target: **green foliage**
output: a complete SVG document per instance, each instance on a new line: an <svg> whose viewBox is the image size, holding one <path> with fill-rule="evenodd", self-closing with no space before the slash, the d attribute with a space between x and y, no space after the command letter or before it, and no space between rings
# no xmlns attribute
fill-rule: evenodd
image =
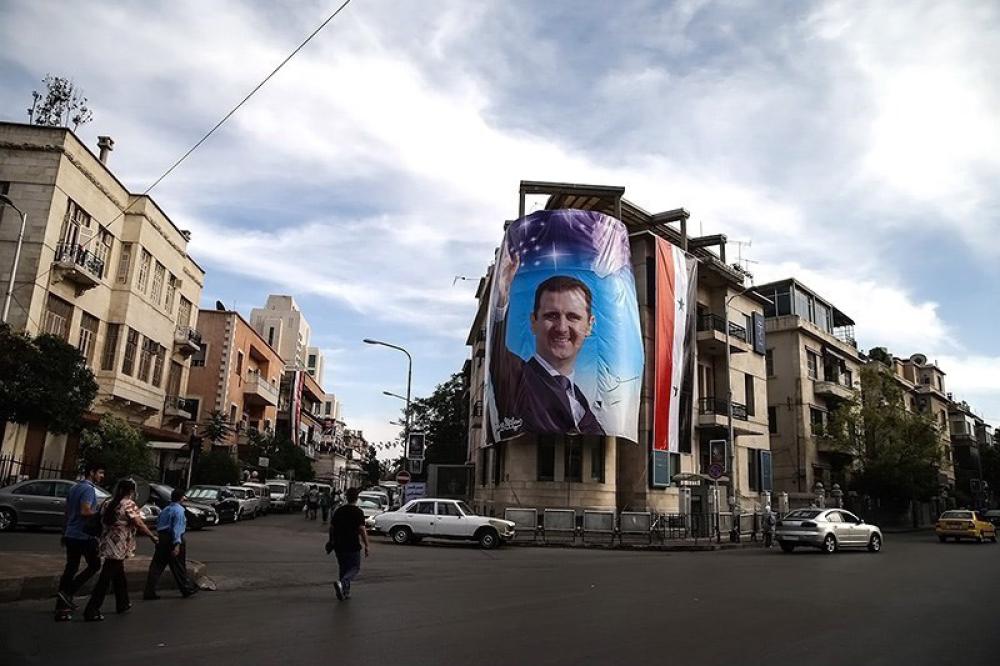
<svg viewBox="0 0 1000 666"><path fill-rule="evenodd" d="M45 126L69 126L72 122L74 132L81 125L91 121L93 116L87 105L87 99L69 78L47 75L42 81L45 87L44 94L37 91L32 92L32 106L27 110L30 124Z"/></svg>
<svg viewBox="0 0 1000 666"><path fill-rule="evenodd" d="M461 464L466 462L468 430L468 404L466 398L466 389L464 375L460 372L452 375L447 381L438 385L432 394L426 398L417 399L411 403L411 431L424 431L427 435L427 448L425 452L425 464Z"/></svg>
<svg viewBox="0 0 1000 666"><path fill-rule="evenodd" d="M205 438L213 444L217 445L224 442L231 429L231 427L225 415L219 409L211 412L203 428L203 434Z"/></svg>
<svg viewBox="0 0 1000 666"><path fill-rule="evenodd" d="M76 431L80 426L82 413L89 408L97 393L98 387L93 374L77 349L55 336L41 335L33 339L23 334L13 332L7 324L1 324L0 329L0 417L6 421L43 423L51 432L62 433Z"/></svg>
<svg viewBox="0 0 1000 666"><path fill-rule="evenodd" d="M980 446L980 450L982 469L982 477L987 483L991 493L997 493L1000 488L1000 442L996 442L993 446L985 447Z"/></svg>
<svg viewBox="0 0 1000 666"><path fill-rule="evenodd" d="M278 438L256 431L250 431L248 438L249 439L245 461L256 467L259 456L269 457L269 466L266 474L270 478L277 474L282 474L288 479L293 478L298 481L310 481L314 479L314 471L312 467L312 462L301 448L285 437Z"/></svg>
<svg viewBox="0 0 1000 666"><path fill-rule="evenodd" d="M227 448L214 448L209 452L200 456L194 474L195 483L214 485L231 485L238 484L240 480L240 469L237 462Z"/></svg>
<svg viewBox="0 0 1000 666"><path fill-rule="evenodd" d="M893 358L886 347L873 347L868 353L869 358L878 361L892 368L893 362Z"/></svg>
<svg viewBox="0 0 1000 666"><path fill-rule="evenodd" d="M861 493L886 499L923 500L935 495L938 489L938 469L943 455L936 424L926 416L905 410L903 392L890 371L873 363L861 369L861 396L852 403L832 412L824 436L837 448L852 455L858 468L852 478L852 487Z"/></svg>
<svg viewBox="0 0 1000 666"><path fill-rule="evenodd" d="M84 462L98 461L106 465L106 486L111 488L118 479L129 477L139 477L154 480L158 475L145 439L140 430L118 417L111 415L104 415L96 428L87 428L81 435L81 457Z"/></svg>

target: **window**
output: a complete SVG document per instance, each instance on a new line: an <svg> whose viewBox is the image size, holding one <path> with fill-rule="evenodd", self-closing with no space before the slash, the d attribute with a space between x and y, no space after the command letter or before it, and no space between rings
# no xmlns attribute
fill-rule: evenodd
<svg viewBox="0 0 1000 666"><path fill-rule="evenodd" d="M457 506L450 502L437 502L437 515L444 516L448 516L461 517L462 515Z"/></svg>
<svg viewBox="0 0 1000 666"><path fill-rule="evenodd" d="M209 343L202 341L199 350L192 355L191 362L191 367L204 367L206 360L208 351Z"/></svg>
<svg viewBox="0 0 1000 666"><path fill-rule="evenodd" d="M142 293L146 292L152 256L147 250L142 249L137 282L137 290Z"/></svg>
<svg viewBox="0 0 1000 666"><path fill-rule="evenodd" d="M114 239L113 235L106 229L98 224L98 229L96 241L93 245L93 254L101 263L100 277L105 277L108 272Z"/></svg>
<svg viewBox="0 0 1000 666"><path fill-rule="evenodd" d="M824 423L824 415L823 411L816 408L810 407L810 422L813 436L822 434Z"/></svg>
<svg viewBox="0 0 1000 666"><path fill-rule="evenodd" d="M746 333L746 340L747 344L753 346L754 342L754 331L753 320L752 315L744 314L744 325Z"/></svg>
<svg viewBox="0 0 1000 666"><path fill-rule="evenodd" d="M311 353L308 357L308 366L311 368L315 368L316 364L316 355Z"/></svg>
<svg viewBox="0 0 1000 666"><path fill-rule="evenodd" d="M154 356L154 361L152 378L151 382L154 387L159 387L161 383L164 364L165 362L165 354L166 348L157 344Z"/></svg>
<svg viewBox="0 0 1000 666"><path fill-rule="evenodd" d="M69 335L69 329L72 318L73 308L71 304L51 294L48 295L47 306L42 323L42 332L48 334L56 336L64 340L68 341Z"/></svg>
<svg viewBox="0 0 1000 666"><path fill-rule="evenodd" d="M274 336L275 330L273 326L269 327L268 336L268 344L269 346L273 346L274 342Z"/></svg>
<svg viewBox="0 0 1000 666"><path fill-rule="evenodd" d="M550 435L539 435L537 439L537 481L554 481L555 452L555 445L554 436Z"/></svg>
<svg viewBox="0 0 1000 666"><path fill-rule="evenodd" d="M766 377L774 377L774 366L773 349L767 349L765 352Z"/></svg>
<svg viewBox="0 0 1000 666"><path fill-rule="evenodd" d="M172 314L178 280L173 274L167 273L166 292L164 302L164 308L168 314Z"/></svg>
<svg viewBox="0 0 1000 666"><path fill-rule="evenodd" d="M69 200L60 238L61 243L74 249L89 243L93 235L91 217L73 201Z"/></svg>
<svg viewBox="0 0 1000 666"><path fill-rule="evenodd" d="M192 305L190 301L182 296L180 299L180 304L178 310L177 324L182 327L190 326L190 322Z"/></svg>
<svg viewBox="0 0 1000 666"><path fill-rule="evenodd" d="M199 419L200 399L194 398L187 398L187 407L186 411L191 414L191 417L196 423Z"/></svg>
<svg viewBox="0 0 1000 666"><path fill-rule="evenodd" d="M748 470L748 477L749 489L754 492L758 492L761 490L760 485L760 460L759 449L746 449L747 454Z"/></svg>
<svg viewBox="0 0 1000 666"><path fill-rule="evenodd" d="M433 515L435 512L435 502L431 501L423 501L417 503L415 507L409 512L427 515Z"/></svg>
<svg viewBox="0 0 1000 666"><path fill-rule="evenodd" d="M816 353L807 350L806 354L807 360L807 369L808 377L812 379L818 379L818 357Z"/></svg>
<svg viewBox="0 0 1000 666"><path fill-rule="evenodd" d="M139 338L139 333L134 329L129 326L126 340L122 366L122 373L129 376L133 373L136 355L138 350Z"/></svg>
<svg viewBox="0 0 1000 666"><path fill-rule="evenodd" d="M144 336L140 352L140 357L139 368L137 378L145 382L149 382L149 375L151 368L153 357L156 351L157 344L152 340Z"/></svg>
<svg viewBox="0 0 1000 666"><path fill-rule="evenodd" d="M161 297L165 273L165 267L160 263L156 261L150 295L152 300L156 303L158 303Z"/></svg>
<svg viewBox="0 0 1000 666"><path fill-rule="evenodd" d="M101 364L101 370L109 371L114 369L117 352L117 348L120 329L120 324L110 323L107 326L105 341Z"/></svg>
<svg viewBox="0 0 1000 666"><path fill-rule="evenodd" d="M843 369L843 384L848 387L853 387L853 373L847 369Z"/></svg>
<svg viewBox="0 0 1000 666"><path fill-rule="evenodd" d="M755 388L754 377L749 374L745 374L745 388L744 386L746 411L748 416L753 416L755 413Z"/></svg>
<svg viewBox="0 0 1000 666"><path fill-rule="evenodd" d="M795 309L794 314L802 318L810 321L814 318L812 314L813 308L813 300L811 296L800 288L795 287L794 304Z"/></svg>
<svg viewBox="0 0 1000 666"><path fill-rule="evenodd" d="M582 482L582 442L580 436L568 436L564 438L564 480L572 482Z"/></svg>
<svg viewBox="0 0 1000 666"><path fill-rule="evenodd" d="M768 420L769 434L778 434L777 415L777 407L768 407Z"/></svg>
<svg viewBox="0 0 1000 666"><path fill-rule="evenodd" d="M244 353L241 351L237 351L237 356L235 372L238 376L242 376L243 371L244 357Z"/></svg>
<svg viewBox="0 0 1000 666"><path fill-rule="evenodd" d="M229 414L229 424L235 424L237 420L237 416L238 408L236 404L231 404Z"/></svg>
<svg viewBox="0 0 1000 666"><path fill-rule="evenodd" d="M814 322L818 327L827 332L832 332L831 324L832 320L829 307L817 301L815 311L816 317Z"/></svg>
<svg viewBox="0 0 1000 666"><path fill-rule="evenodd" d="M132 254L133 243L122 243L119 258L116 280L117 284L123 285L127 284Z"/></svg>
<svg viewBox="0 0 1000 666"><path fill-rule="evenodd" d="M605 481L605 463L604 459L605 455L604 442L603 437L592 437L591 456L591 463L590 480L602 483Z"/></svg>
<svg viewBox="0 0 1000 666"><path fill-rule="evenodd" d="M765 317L771 317L787 315L792 313L791 302L791 292L789 284L775 288L774 290L763 291L759 292L773 302L764 306L764 313Z"/></svg>
<svg viewBox="0 0 1000 666"><path fill-rule="evenodd" d="M84 311L82 314L77 348L86 361L87 365L91 365L93 358L93 354L98 330L99 320Z"/></svg>

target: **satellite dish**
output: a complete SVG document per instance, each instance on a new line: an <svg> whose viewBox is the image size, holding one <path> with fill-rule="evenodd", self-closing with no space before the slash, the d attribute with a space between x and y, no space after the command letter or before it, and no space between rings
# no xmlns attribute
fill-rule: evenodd
<svg viewBox="0 0 1000 666"><path fill-rule="evenodd" d="M914 354L909 358L914 364L921 365L927 365L927 359L925 355L917 353L919 354Z"/></svg>
<svg viewBox="0 0 1000 666"><path fill-rule="evenodd" d="M219 311L226 311L227 309L223 302L218 300L217 299L215 307Z"/></svg>

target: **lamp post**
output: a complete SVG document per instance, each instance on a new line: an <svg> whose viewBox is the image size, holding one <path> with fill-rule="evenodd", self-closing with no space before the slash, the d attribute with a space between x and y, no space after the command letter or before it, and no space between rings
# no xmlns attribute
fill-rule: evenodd
<svg viewBox="0 0 1000 666"><path fill-rule="evenodd" d="M407 383L406 397L389 394L405 400L404 431L404 438L403 455L404 467L408 468L407 451L410 422L411 387L412 383L412 356L406 349L400 346L373 339L366 338L362 341L366 344L384 346L401 352L405 354L408 360Z"/></svg>
<svg viewBox="0 0 1000 666"><path fill-rule="evenodd" d="M8 205L20 214L21 222L16 244L14 256L7 288L0 322L7 323L16 274L18 267L24 234L26 227L27 214L19 208L11 198L4 194L0 194L0 203Z"/></svg>

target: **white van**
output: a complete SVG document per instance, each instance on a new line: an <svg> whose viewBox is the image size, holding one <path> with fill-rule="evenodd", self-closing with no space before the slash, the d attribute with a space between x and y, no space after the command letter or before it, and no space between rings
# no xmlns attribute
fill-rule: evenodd
<svg viewBox="0 0 1000 666"><path fill-rule="evenodd" d="M289 509L289 501L290 481L283 479L269 479L265 484L270 494L270 506L272 510L285 512Z"/></svg>

